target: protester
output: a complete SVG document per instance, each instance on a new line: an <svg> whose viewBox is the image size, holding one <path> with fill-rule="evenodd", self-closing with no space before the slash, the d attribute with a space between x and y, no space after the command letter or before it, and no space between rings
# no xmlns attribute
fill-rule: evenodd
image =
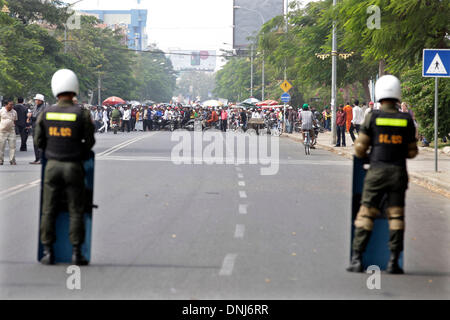
<svg viewBox="0 0 450 320"><path fill-rule="evenodd" d="M336 147L346 147L345 135L347 119L346 120L347 114L344 110L344 106L340 105L336 114L337 137L337 142Z"/></svg>
<svg viewBox="0 0 450 320"><path fill-rule="evenodd" d="M20 151L27 151L27 143L29 132L27 121L28 108L23 104L25 100L21 97L18 98L18 102L19 103L14 106L14 110L16 111L18 118L17 122L16 123L16 133L20 135L21 138L21 142Z"/></svg>
<svg viewBox="0 0 450 320"><path fill-rule="evenodd" d="M29 112L29 116L31 123L33 139L33 143L35 156L35 160L32 162L30 162L30 164L37 165L41 164L41 151L37 145L34 141L35 133L35 129L37 121L38 116L44 111L45 107L45 99L44 95L40 94L36 94L34 98L35 102L35 106L32 110L31 115Z"/></svg>
<svg viewBox="0 0 450 320"><path fill-rule="evenodd" d="M15 126L18 119L17 112L13 109L14 103L12 99L7 99L5 102L5 106L0 111L0 165L3 165L4 161L4 153L6 145L6 142L8 142L9 152L9 159L11 165L16 165L15 153L16 149L16 139Z"/></svg>

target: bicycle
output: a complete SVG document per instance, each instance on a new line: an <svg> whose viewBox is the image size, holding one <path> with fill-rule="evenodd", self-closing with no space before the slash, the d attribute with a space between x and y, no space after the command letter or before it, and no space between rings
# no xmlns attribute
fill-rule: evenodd
<svg viewBox="0 0 450 320"><path fill-rule="evenodd" d="M309 130L307 130L304 132L305 136L304 144L305 148L305 153L306 155L310 155L310 147L311 145L310 134Z"/></svg>

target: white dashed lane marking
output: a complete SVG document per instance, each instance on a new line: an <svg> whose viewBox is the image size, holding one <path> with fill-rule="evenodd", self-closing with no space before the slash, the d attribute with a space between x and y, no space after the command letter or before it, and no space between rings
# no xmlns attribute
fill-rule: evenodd
<svg viewBox="0 0 450 320"><path fill-rule="evenodd" d="M245 225L241 225L240 224L236 225L235 233L234 237L237 238L242 238L244 237L245 229Z"/></svg>
<svg viewBox="0 0 450 320"><path fill-rule="evenodd" d="M229 276L232 274L236 258L237 258L237 254L227 254L224 259L222 265L221 269L219 273L220 276Z"/></svg>
<svg viewBox="0 0 450 320"><path fill-rule="evenodd" d="M239 191L239 194L240 198L247 198L247 195L245 191Z"/></svg>
<svg viewBox="0 0 450 320"><path fill-rule="evenodd" d="M239 213L242 214L247 214L247 209L248 205L244 204L240 204L239 207Z"/></svg>
<svg viewBox="0 0 450 320"><path fill-rule="evenodd" d="M246 185L244 181L239 181L238 184L240 186L245 187L245 185Z"/></svg>
<svg viewBox="0 0 450 320"><path fill-rule="evenodd" d="M239 179L243 179L244 177L245 176L241 173L238 173L238 177Z"/></svg>

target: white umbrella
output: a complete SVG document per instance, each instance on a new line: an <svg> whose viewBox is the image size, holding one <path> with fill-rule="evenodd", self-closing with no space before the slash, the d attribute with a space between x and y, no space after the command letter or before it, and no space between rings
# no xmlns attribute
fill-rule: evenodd
<svg viewBox="0 0 450 320"><path fill-rule="evenodd" d="M212 107L216 107L223 106L223 105L220 101L214 100L208 100L202 103L203 106Z"/></svg>
<svg viewBox="0 0 450 320"><path fill-rule="evenodd" d="M143 105L138 101L130 101L129 104L131 104L134 108L136 106Z"/></svg>
<svg viewBox="0 0 450 320"><path fill-rule="evenodd" d="M255 98L249 98L245 100L241 103L254 104L256 103L259 102L261 101Z"/></svg>

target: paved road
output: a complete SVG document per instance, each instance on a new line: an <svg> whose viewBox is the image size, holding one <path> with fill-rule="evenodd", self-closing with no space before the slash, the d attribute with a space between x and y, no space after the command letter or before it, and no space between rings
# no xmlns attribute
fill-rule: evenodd
<svg viewBox="0 0 450 320"><path fill-rule="evenodd" d="M345 271L348 261L350 234L351 161L322 150L314 150L308 158L298 144L285 138L279 139L279 169L276 175L261 175L261 164L173 164L171 155L176 143L168 132L98 135L95 150L97 154L95 201L100 207L94 215L92 265L82 268L82 290L71 291L66 288L66 265L42 266L36 262L40 168L26 164L32 159L31 152L18 154L18 167L4 166L0 168L0 299L47 299L265 299L450 299L450 200L411 184L407 199L406 266L407 275L395 276L382 274L380 290L368 290L366 284L368 274L350 274Z"/></svg>

